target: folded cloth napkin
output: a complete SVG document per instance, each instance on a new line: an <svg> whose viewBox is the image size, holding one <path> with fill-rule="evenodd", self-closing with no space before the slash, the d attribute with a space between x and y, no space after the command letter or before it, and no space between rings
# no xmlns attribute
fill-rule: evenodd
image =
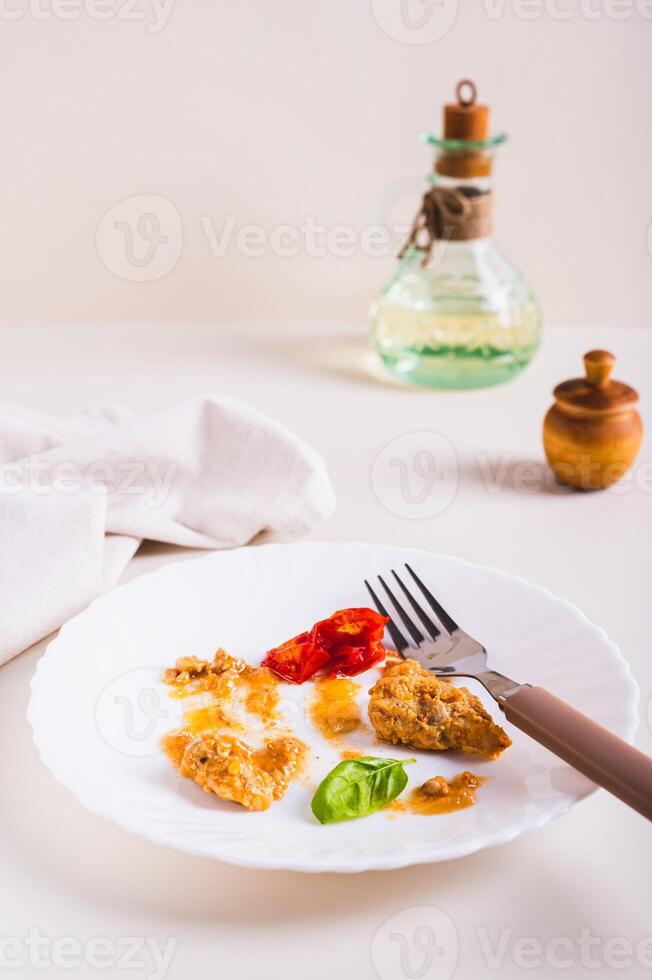
<svg viewBox="0 0 652 980"><path fill-rule="evenodd" d="M319 454L281 425L234 398L203 397L179 403L167 409L136 415L122 408L102 409L62 421L0 403L0 665L50 632L116 582L143 538L191 547L220 548L244 545L265 528L292 537L305 534L329 517L336 503L325 465Z"/></svg>

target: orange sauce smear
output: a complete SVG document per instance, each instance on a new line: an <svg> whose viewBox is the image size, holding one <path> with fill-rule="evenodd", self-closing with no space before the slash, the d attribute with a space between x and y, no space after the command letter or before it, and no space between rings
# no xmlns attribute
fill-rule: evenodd
<svg viewBox="0 0 652 980"><path fill-rule="evenodd" d="M242 724L234 718L230 717L219 704L209 704L185 712L183 716L183 724L185 728L195 734L210 730L222 729L226 728L239 731L243 730Z"/></svg>
<svg viewBox="0 0 652 980"><path fill-rule="evenodd" d="M349 733L360 727L362 719L355 699L359 686L347 677L334 677L317 681L315 685L315 693L309 709L311 719L316 728L325 738L332 740Z"/></svg>
<svg viewBox="0 0 652 980"><path fill-rule="evenodd" d="M258 716L263 722L267 723L277 720L279 716L277 708L279 703L278 680L277 676L267 667L255 667L250 669L242 675L243 681L248 688L245 700L245 707L250 713Z"/></svg>
<svg viewBox="0 0 652 980"><path fill-rule="evenodd" d="M405 801L398 799L396 799L389 804L385 809L390 812L388 814L395 816L404 813L408 811L408 807Z"/></svg>
<svg viewBox="0 0 652 980"><path fill-rule="evenodd" d="M436 780L431 780L414 790L404 805L409 812L421 815L435 815L452 813L467 808L476 804L476 790L486 781L486 777L480 777L466 771L459 774L450 780L446 780L441 777L436 777L437 783L443 792L429 792L424 788Z"/></svg>
<svg viewBox="0 0 652 980"><path fill-rule="evenodd" d="M227 669L220 673L205 672L171 684L170 696L184 699L201 696L203 701L209 698L209 702L187 711L184 715L184 722L188 729L196 733L207 730L227 727L238 730L244 729L242 723L235 718L233 710L234 697L242 700L247 711L261 719L266 726L279 719L278 706L279 700L278 677L266 667L251 667L235 660L241 669Z"/></svg>
<svg viewBox="0 0 652 980"><path fill-rule="evenodd" d="M252 758L257 765L271 776L274 784L274 799L281 799L291 782L301 776L305 769L306 760L309 750L306 744L295 738L290 739L273 739L267 742L265 747L258 749L253 752ZM292 748L287 748L290 741Z"/></svg>

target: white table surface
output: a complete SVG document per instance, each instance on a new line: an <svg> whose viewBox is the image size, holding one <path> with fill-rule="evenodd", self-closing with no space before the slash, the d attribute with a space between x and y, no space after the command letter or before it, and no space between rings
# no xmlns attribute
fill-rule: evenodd
<svg viewBox="0 0 652 980"><path fill-rule="evenodd" d="M124 953L126 936L177 941L166 977L254 980L332 980L333 976L371 980L378 975L372 961L372 946L383 980L538 976L644 977L652 970L652 945L635 947L652 932L652 838L649 824L601 790L560 820L515 841L454 862L353 876L255 872L186 856L129 835L83 809L39 762L25 716L30 678L46 644L40 643L0 669L1 771L0 860L4 885L0 902L0 936L16 941L0 948L7 960L20 953L25 963L13 976L124 976L127 964L73 969L52 961L52 947L40 946L49 969L38 969L25 943L28 936L71 937L84 948L93 937L105 937ZM524 460L537 465L524 473L527 486L544 475L540 429L554 383L580 373L583 352L605 346L618 356L615 375L640 389L644 420L652 399L652 330L548 328L542 350L524 375L504 386L468 393L413 391L381 384L366 372L363 334L349 329L215 328L209 325L103 325L1 327L2 399L59 414L114 400L142 410L199 392L231 393L247 400L295 429L326 456L339 501L335 515L314 536L322 539L376 541L446 551L522 575L572 601L608 632L627 658L642 691L638 746L652 753L652 680L650 578L652 455L648 436L628 492L562 495L518 486ZM456 447L459 478L458 495L444 512L424 520L395 515L375 495L369 471L376 456L389 441L416 431L440 432ZM457 934L458 968L451 974L456 942L438 932L446 948L430 959L415 947L414 926L441 921L442 912L452 920ZM131 578L190 552L150 543L142 548L124 577ZM134 953L133 978L158 975L146 946ZM482 472L488 466L505 477L501 491L490 492ZM497 970L482 950L503 941L504 960ZM401 933L412 959L395 959ZM537 946L559 938L537 965ZM383 926L387 919L409 909L415 910ZM555 968L555 956L570 965Z"/></svg>

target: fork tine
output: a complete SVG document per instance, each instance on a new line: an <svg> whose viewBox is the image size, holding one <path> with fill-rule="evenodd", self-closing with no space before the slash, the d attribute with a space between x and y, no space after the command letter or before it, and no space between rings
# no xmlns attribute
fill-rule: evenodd
<svg viewBox="0 0 652 980"><path fill-rule="evenodd" d="M418 646L425 638L403 607L396 598L387 585L380 574L378 578L393 605L411 637Z"/></svg>
<svg viewBox="0 0 652 980"><path fill-rule="evenodd" d="M450 634L460 629L458 625L440 604L410 566L406 562L405 566L411 576L419 587L443 626Z"/></svg>
<svg viewBox="0 0 652 980"><path fill-rule="evenodd" d="M389 621L386 626L398 653L400 653L409 648L409 644L400 631L396 626L390 616ZM365 578L365 585L370 594L373 601L379 613L384 616L388 617L389 615L385 607L367 580Z"/></svg>
<svg viewBox="0 0 652 980"><path fill-rule="evenodd" d="M407 588L396 572L392 569L392 574L418 617L425 628L433 639L437 639L441 632L437 626L408 590Z"/></svg>

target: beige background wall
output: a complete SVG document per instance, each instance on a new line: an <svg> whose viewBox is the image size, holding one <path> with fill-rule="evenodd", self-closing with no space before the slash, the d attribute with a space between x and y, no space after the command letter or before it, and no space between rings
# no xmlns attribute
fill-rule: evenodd
<svg viewBox="0 0 652 980"><path fill-rule="evenodd" d="M645 0L405 0L347 0L88 0L1 0L0 9L1 116L0 320L166 319L208 321L364 322L368 301L388 276L394 261L370 225L408 223L431 159L416 137L421 129L439 129L440 107L462 75L476 78L481 96L494 105L494 129L506 129L512 138L498 160L498 239L536 287L549 321L576 324L652 323L652 128L650 106L652 71L652 2Z"/></svg>

